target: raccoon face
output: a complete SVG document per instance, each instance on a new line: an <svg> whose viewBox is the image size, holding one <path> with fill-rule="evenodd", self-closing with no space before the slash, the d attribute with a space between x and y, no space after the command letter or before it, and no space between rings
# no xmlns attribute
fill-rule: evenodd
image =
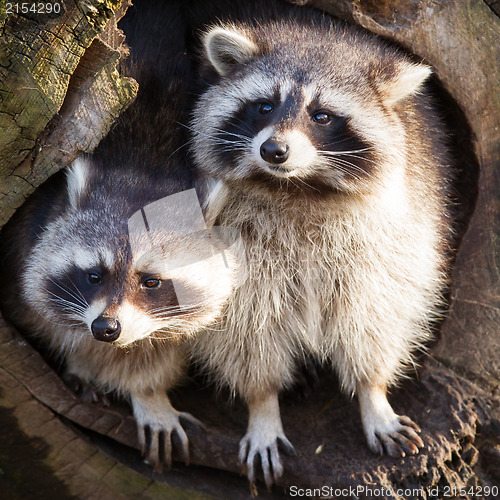
<svg viewBox="0 0 500 500"><path fill-rule="evenodd" d="M156 273L132 272L128 257L122 258L129 253L123 251L109 255L113 258L105 260L94 254L90 249L86 251L79 248L71 263L63 272L46 278L45 286L47 309L52 317L56 317L61 321L75 322L85 331L90 332L96 340L125 345L150 335L162 326L158 313L162 310L168 310L171 318L183 313L178 303L172 281Z"/></svg>
<svg viewBox="0 0 500 500"><path fill-rule="evenodd" d="M142 339L175 339L180 336L194 333L215 320L220 312L231 290L230 274L220 256L212 246L211 254L199 261L194 248L200 249L201 235L191 238L186 238L179 244L179 236L174 246L186 254L192 253L192 258L184 256L181 260L165 253L163 247L157 251L149 249L143 255L133 256L127 243L107 251L107 255L89 248L76 247L58 258L72 257L62 267L60 263L50 266L60 271L39 278L26 286L26 299L36 300L40 313L53 323L66 325L88 337L89 332L97 340L123 347ZM208 240L202 243L204 252L211 244Z"/></svg>
<svg viewBox="0 0 500 500"><path fill-rule="evenodd" d="M62 273L46 279L45 288L46 310L60 322L77 323L81 330L90 332L96 340L111 342L119 346L125 346L144 338L173 338L194 332L214 312L209 309L218 309L223 302L200 285L205 277L196 276L195 266L176 272L166 273L159 270L136 269L128 257L124 260L118 259L110 268L102 260L90 266L82 266L75 260L71 266ZM198 272L208 273L206 261L203 266L198 266Z"/></svg>
<svg viewBox="0 0 500 500"><path fill-rule="evenodd" d="M295 27L286 26L279 29L270 24L255 36L252 31L232 27L215 27L204 36L205 56L219 76L219 82L207 90L197 104L193 124L195 138L193 148L198 165L209 173L228 182L255 181L272 189L285 187L319 192L362 192L370 189L378 181L382 170L391 169L391 164L404 162L405 154L404 131L394 109L398 102L416 91L431 71L425 66L412 64L403 59L389 62L394 66L391 70L378 68L376 60L360 64L353 48L342 42L337 35L325 36L318 40L314 30L287 42L286 37ZM268 35L261 48L256 40ZM344 52L341 59L337 54L340 44ZM283 40L273 45L273 39Z"/></svg>
<svg viewBox="0 0 500 500"><path fill-rule="evenodd" d="M90 339L111 343L115 346L124 347L143 339L175 339L197 332L217 319L232 289L232 276L227 261L230 255L224 259L207 231L180 231L178 227L162 223L161 215L171 222L179 212L175 206L158 203L148 205L124 221L111 210L112 205L105 200L106 209L99 205L87 210L81 210L79 197L86 191L81 184L84 165L76 164L69 174L70 201L76 205L68 213L48 226L35 246L23 277L24 297L47 323L68 327L74 333L73 344ZM180 222L191 214L185 211L178 218ZM86 203L91 206L96 204L91 200ZM150 219L142 219L146 213Z"/></svg>
<svg viewBox="0 0 500 500"><path fill-rule="evenodd" d="M275 85L271 93L260 90L258 98L251 98L241 103L240 108L221 124L220 131L213 132L217 142L224 144L215 150L221 164L233 166L228 172L229 176L240 177L258 182L266 182L272 187L289 183L303 189L317 189L326 190L356 187L370 179L376 167L376 157L373 146L353 130L347 116L342 115L318 94L310 96L296 84L284 81Z"/></svg>

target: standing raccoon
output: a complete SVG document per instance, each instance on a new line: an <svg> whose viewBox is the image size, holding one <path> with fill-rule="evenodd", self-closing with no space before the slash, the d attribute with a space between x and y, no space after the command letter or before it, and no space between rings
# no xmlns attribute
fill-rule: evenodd
<svg viewBox="0 0 500 500"><path fill-rule="evenodd" d="M412 351L422 347L441 308L449 233L447 210L448 161L444 146L444 131L424 86L431 68L413 61L389 44L354 27L342 24L311 9L294 9L293 16L268 22L263 15L259 22L227 22L209 27L202 36L202 71L211 82L196 104L191 125L193 131L192 150L196 165L215 186L208 202L208 211L218 224L236 227L243 237L248 265L246 281L232 293L219 334L195 339L195 356L223 382L243 397L249 408L248 430L240 443L240 461L245 464L250 482L255 481L254 458L259 455L267 486L283 474L277 443L290 447L281 423L277 393L293 381L295 360L310 352L333 365L345 392L358 395L364 432L371 451L396 457L416 453L423 444L418 426L408 417L396 414L387 400L387 392L413 364Z"/></svg>
<svg viewBox="0 0 500 500"><path fill-rule="evenodd" d="M65 360L65 378L80 386L87 397L96 398L96 391L114 391L130 399L138 428L139 441L150 463L158 467L163 460L170 466L173 433L178 434L184 459L188 460L188 439L179 419L192 417L173 408L166 393L182 378L188 362L188 347L183 340L215 321L231 291L230 274L207 232L196 226L202 213L193 190L195 180L193 171L177 151L186 141L178 122L182 117L190 65L181 45L183 34L178 12L166 3L137 1L122 23L133 57L121 69L138 80L140 87L136 101L120 117L93 155L77 160L67 172L50 180L35 193L2 231L0 243L0 302L5 318Z"/></svg>

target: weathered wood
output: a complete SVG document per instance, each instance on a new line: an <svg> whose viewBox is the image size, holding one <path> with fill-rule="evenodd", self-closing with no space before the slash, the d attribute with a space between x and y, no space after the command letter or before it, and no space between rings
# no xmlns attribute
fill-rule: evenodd
<svg viewBox="0 0 500 500"><path fill-rule="evenodd" d="M133 80L121 77L115 69L121 52L104 41L96 38L111 18L121 2L115 0L79 2L69 0L62 3L61 14L53 16L35 15L8 15L0 27L0 140L0 177L1 181L0 202L0 227L8 220L14 211L37 186L83 151L91 151L108 131L113 120L134 98L138 86ZM109 32L113 30L109 27L103 38L110 42ZM112 23L116 31L116 18Z"/></svg>
<svg viewBox="0 0 500 500"><path fill-rule="evenodd" d="M478 415L474 399L486 396L470 383L457 377L450 371L436 363L428 364L420 382L408 384L393 397L396 407L418 419L423 425L427 453L395 461L390 458L376 459L366 448L362 434L359 411L355 401L348 401L335 390L335 378L325 375L313 398L303 403L292 397L283 398L282 407L284 425L298 452L298 457L284 457L287 473L282 483L285 488L294 485L313 488L324 483L336 488L382 486L396 490L401 487L433 487L439 482L443 488L448 484L459 487L478 483L474 471L477 459L473 442L476 437L476 427L481 420L483 427L483 435L487 435L488 422L484 415ZM47 428L54 414L63 416L74 423L126 445L138 449L135 424L128 410L122 407L82 404L70 390L66 388L38 354L20 336L5 328L0 330L1 357L0 364L4 373L15 374L15 386L10 385L8 393L13 395L9 402L15 410L17 418L24 418L29 428ZM231 409L223 400L215 401L211 391L192 386L178 392L176 399L177 406L202 417L207 425L207 431L190 428L190 444L192 463L230 471L238 472L235 459L239 438L243 430L244 412L241 404L235 404ZM34 403L53 410L50 416L40 413ZM59 458L53 469L57 472L63 465L63 458ZM80 446L76 437L67 446ZM169 473L156 479L169 480ZM322 452L317 455L316 450L321 444Z"/></svg>
<svg viewBox="0 0 500 500"><path fill-rule="evenodd" d="M457 487L500 483L500 294L500 163L499 22L494 10L496 3L477 0L419 1L300 0L294 3L309 3L391 39L429 62L449 96L450 113L464 116L454 126L471 130L455 130L463 174L460 194L468 204L479 190L475 210L458 252L451 291L451 307L432 355L425 363L417 381L404 384L392 397L395 408L412 416L422 425L426 450L423 454L399 460L373 457L365 446L357 404L336 392L336 379L324 374L312 398L299 402L292 393L283 396L282 409L285 431L298 450L298 457L284 457L286 474L272 496L278 497L292 485L303 487L406 487ZM0 320L0 415L3 432L0 438L0 491L9 498L39 498L51 495L61 498L198 498L191 484L224 498L240 499L250 496L243 478L236 478L238 441L244 431L246 415L242 404L232 404L194 383L178 390L173 399L177 408L191 412L207 424L207 431L189 428L192 462L209 468L178 469L158 476L140 462L135 426L128 407L115 404L109 407L81 403L32 347ZM107 0L67 1L61 17L16 16L0 19L0 227L42 180L74 159L79 152L92 150L107 132L114 118L133 98L138 86L117 73L116 64L123 53L122 38L115 25L128 6L117 7L120 2ZM232 472L217 483L215 469ZM475 185L476 158L480 168L479 185ZM116 456L145 476L117 463ZM97 446L116 458L95 451ZM260 498L271 498L261 490Z"/></svg>
<svg viewBox="0 0 500 500"><path fill-rule="evenodd" d="M0 319L0 425L2 429L0 436L0 489L2 498L55 498L62 500L73 498L107 499L148 498L197 499L206 498L189 489L185 490L155 483L150 479L106 456L60 419L60 415L79 404L74 395L61 384L61 380L48 368L39 355L21 337L17 335ZM101 415L97 412L91 420ZM46 398L55 404L47 404ZM44 394L40 400L38 394Z"/></svg>

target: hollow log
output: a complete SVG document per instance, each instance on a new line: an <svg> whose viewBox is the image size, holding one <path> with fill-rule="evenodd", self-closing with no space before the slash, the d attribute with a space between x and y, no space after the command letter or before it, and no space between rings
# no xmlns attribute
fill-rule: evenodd
<svg viewBox="0 0 500 500"><path fill-rule="evenodd" d="M500 486L500 62L498 2L475 0L414 1L402 0L298 0L293 3L312 5L391 40L434 66L436 92L450 128L457 171L456 194L462 208L457 229L457 251L452 273L448 313L416 379L406 382L391 396L393 405L421 423L426 447L419 455L398 460L374 457L365 447L357 404L339 394L335 377L321 372L319 386L305 399L296 391L282 395L283 425L299 456L284 457L286 473L271 495L259 486L260 498L278 498L289 495L291 485L303 488L386 488L395 494L389 498L413 498L399 489L422 488L422 498L443 497L446 488ZM110 407L86 404L78 400L36 350L0 318L0 491L9 498L148 498L249 498L250 492L236 462L238 441L245 431L246 415L241 402L230 402L197 379L173 394L174 405L203 419L208 429L189 429L192 467L175 462L173 470L155 473L140 459L134 423L128 406L116 402ZM84 151L91 152L108 131L114 119L135 98L137 83L118 74L117 62L128 53L116 24L131 3L107 0L63 0L59 14L6 14L6 2L0 2L0 221L1 227L37 186ZM469 489L461 498L477 498L478 489Z"/></svg>

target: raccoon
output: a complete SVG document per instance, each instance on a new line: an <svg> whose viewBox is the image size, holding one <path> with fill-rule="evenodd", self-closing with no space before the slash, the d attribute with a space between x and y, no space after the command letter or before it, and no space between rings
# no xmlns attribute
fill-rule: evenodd
<svg viewBox="0 0 500 500"><path fill-rule="evenodd" d="M214 187L207 204L211 219L240 231L246 248L247 280L231 295L219 334L195 339L195 358L249 405L248 429L240 444L239 457L252 484L255 480L254 458L259 457L268 488L283 475L278 442L293 451L281 425L278 393L293 382L295 361L310 353L333 367L345 392L358 397L365 436L370 450L395 457L418 453L423 444L418 425L407 416L399 416L388 402L387 393L415 363L412 353L428 340L433 322L442 314L450 224L448 212L448 182L450 170L445 144L445 132L425 85L432 68L409 57L386 41L313 10L287 7L280 20L256 11L256 21L234 19L207 27L202 37L201 74L208 84L196 103L192 117L192 152L195 164Z"/></svg>
<svg viewBox="0 0 500 500"><path fill-rule="evenodd" d="M185 340L216 321L231 291L231 275L212 237L206 229L196 193L193 170L178 151L186 139L178 121L182 120L190 62L182 53L183 33L178 12L169 3L137 2L139 8L132 10L121 25L131 46L132 59L123 65L124 72L138 80L140 86L136 101L120 117L112 130L93 154L77 159L67 171L51 179L34 194L2 231L0 245L0 302L4 315L13 324L64 360L65 379L80 387L87 398L96 399L98 392L114 391L130 400L138 428L139 442L148 461L158 469L164 461L170 467L172 456L172 434L178 434L184 459L189 462L188 439L180 420L196 421L192 415L174 410L166 393L182 378L188 363L188 347Z"/></svg>

